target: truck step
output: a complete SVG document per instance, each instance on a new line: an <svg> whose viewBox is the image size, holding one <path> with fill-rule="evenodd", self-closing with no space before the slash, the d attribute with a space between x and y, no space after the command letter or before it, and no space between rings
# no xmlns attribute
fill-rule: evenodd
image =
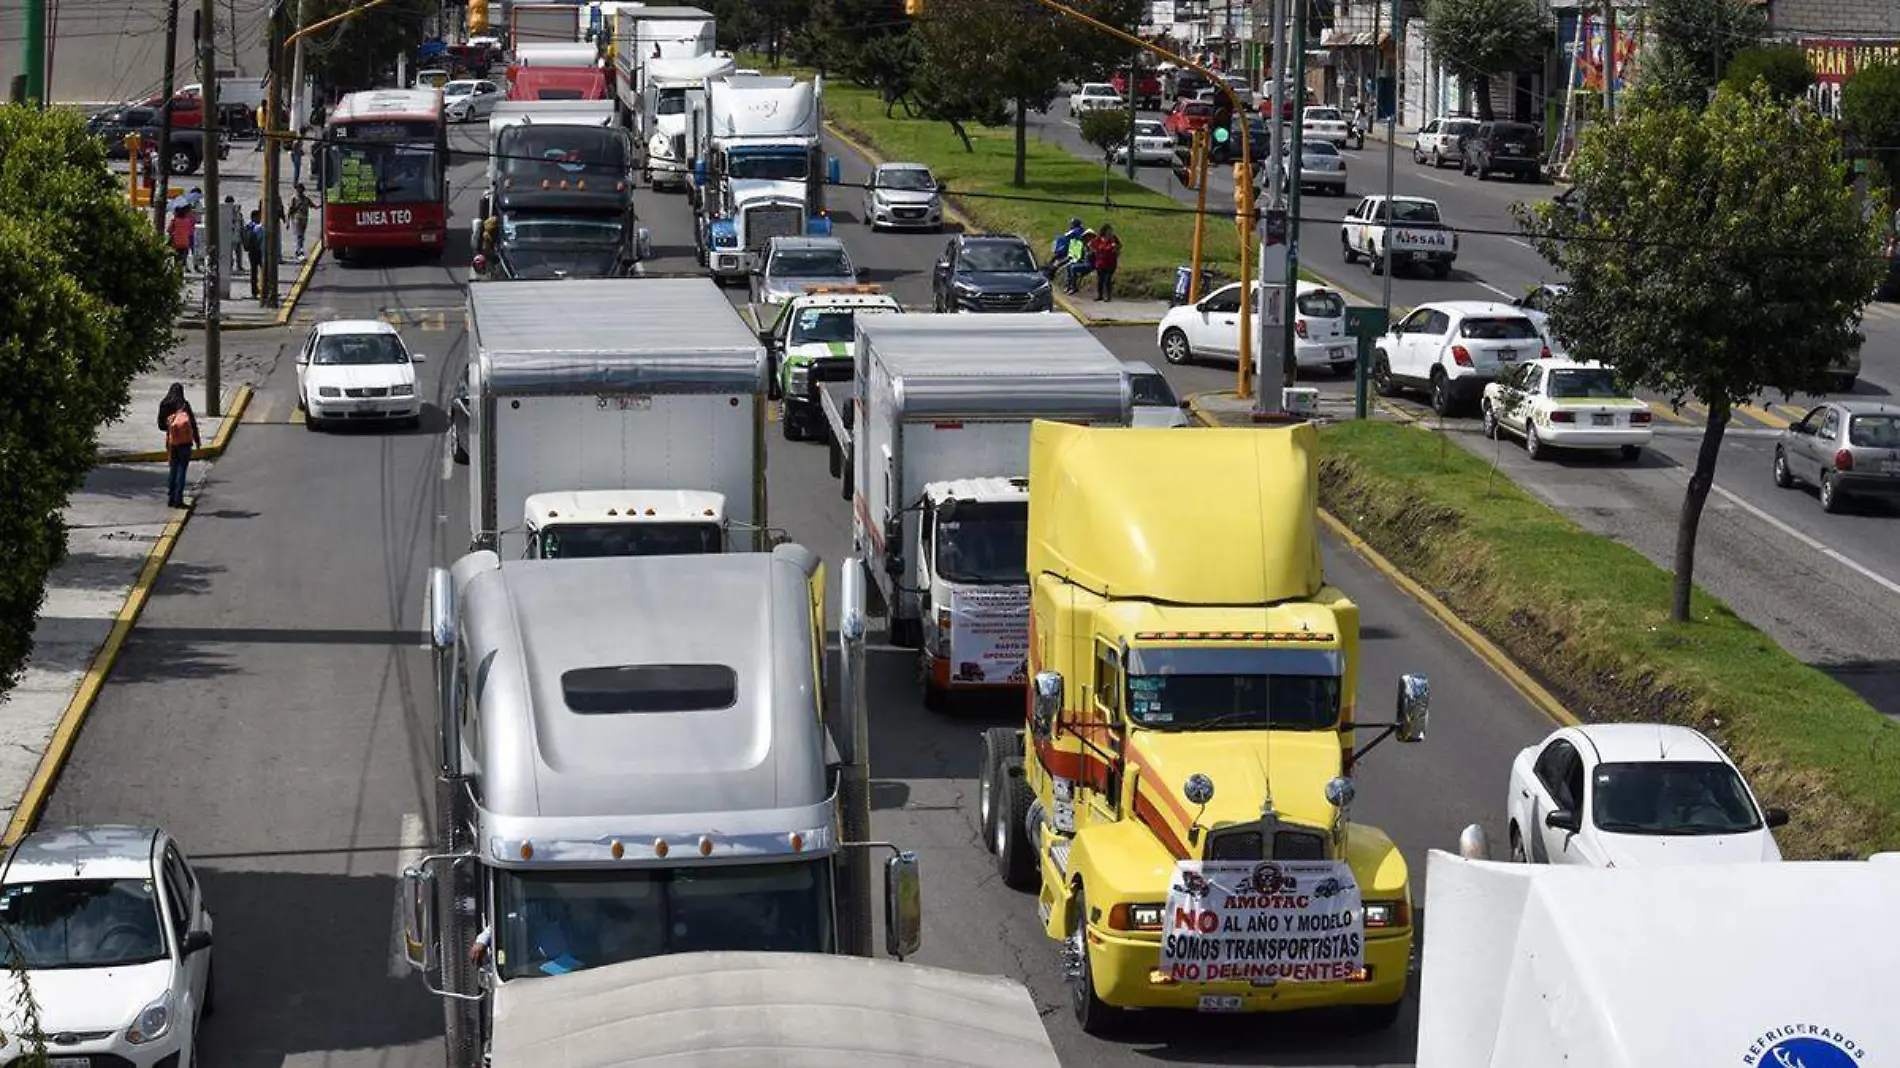
<svg viewBox="0 0 1900 1068"><path fill-rule="evenodd" d="M1072 840L1067 838L1056 838L1051 841L1048 848L1051 860L1066 879L1069 871L1069 860L1072 847Z"/></svg>

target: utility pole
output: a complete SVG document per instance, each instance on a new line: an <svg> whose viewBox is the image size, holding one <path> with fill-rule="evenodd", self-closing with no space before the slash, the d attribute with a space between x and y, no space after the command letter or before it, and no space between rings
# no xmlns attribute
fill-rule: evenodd
<svg viewBox="0 0 1900 1068"><path fill-rule="evenodd" d="M1395 98L1386 118L1385 181L1385 212L1390 219L1392 199L1395 193L1396 128L1398 107L1396 69L1394 73ZM1384 310L1384 322L1389 325L1391 321L1393 268L1391 242L1389 238L1381 246L1381 303ZM1355 381L1355 418L1365 419L1368 414L1368 369L1364 357L1356 360ZM1401 39L1400 0L1390 0L1391 32L1396 57L1397 42ZM1383 73L1384 49L1377 49L1377 66L1375 76L1374 106L1377 107L1377 86ZM1375 36L1375 49L1378 43Z"/></svg>
<svg viewBox="0 0 1900 1068"><path fill-rule="evenodd" d="M1285 323L1291 320L1285 313L1292 294L1284 294L1268 280L1285 277L1289 260L1287 243L1291 233L1285 202L1285 162L1283 113L1286 101L1286 21L1288 0L1270 0L1271 39L1268 54L1272 77L1269 98L1269 159L1265 165L1267 212L1259 252L1259 318L1261 325L1261 342L1253 410L1264 413L1270 410L1265 371L1271 365L1285 366L1288 356Z"/></svg>
<svg viewBox="0 0 1900 1068"><path fill-rule="evenodd" d="M279 77L280 59L284 35L282 0L276 0L267 16L266 35L267 84L268 92L264 104L260 134L265 152L262 170L262 196L260 206L265 229L260 306L269 308L277 305L279 261L281 257L281 241L279 176L281 140L274 134L281 124L281 81Z"/></svg>
<svg viewBox="0 0 1900 1068"><path fill-rule="evenodd" d="M165 36L160 116L160 133L157 153L158 169L151 195L151 203L155 227L161 234L165 231L171 175L172 99L176 89L176 43L179 13L179 0L168 0Z"/></svg>
<svg viewBox="0 0 1900 1068"><path fill-rule="evenodd" d="M1127 76L1128 127L1127 132L1128 139L1127 143L1126 176L1131 181L1136 178L1136 120L1139 95L1139 85L1138 78L1142 53L1138 48L1131 56Z"/></svg>
<svg viewBox="0 0 1900 1068"><path fill-rule="evenodd" d="M222 240L219 177L219 91L215 50L216 0L201 0L200 25L197 43L201 69L203 150L206 242L209 257L206 272L204 307L204 338L206 385L205 415L221 415L221 337L220 326L223 264L226 253Z"/></svg>
<svg viewBox="0 0 1900 1068"><path fill-rule="evenodd" d="M287 127L293 134L301 136L310 114L306 93L305 76L305 42L300 30L304 25L304 0L297 0L296 19L300 34L296 39L291 75L291 112ZM315 146L306 146L307 162L315 163L315 156L311 149Z"/></svg>
<svg viewBox="0 0 1900 1068"><path fill-rule="evenodd" d="M862 558L855 556L845 558L840 573L840 677L842 731L837 735L843 764L840 788L842 835L845 842L868 842L871 838L868 760L868 712L866 668L865 570ZM840 894L839 947L843 954L867 957L874 956L871 864L865 847L843 849L840 876L847 892Z"/></svg>
<svg viewBox="0 0 1900 1068"><path fill-rule="evenodd" d="M1298 286L1301 189L1299 178L1303 165L1303 116L1306 49L1307 10L1312 0L1285 0L1291 8L1291 38L1286 55L1292 70L1289 92L1291 103L1291 142L1285 157L1285 165L1289 175L1286 184L1287 206L1287 254L1283 300L1283 342L1282 385L1289 388L1296 385L1297 366L1296 351L1297 291Z"/></svg>
<svg viewBox="0 0 1900 1068"><path fill-rule="evenodd" d="M1616 57L1616 15L1614 0L1601 0L1601 30L1603 54L1604 88L1603 92L1604 118L1609 120L1614 118L1615 109ZM1718 57L1720 47L1718 42Z"/></svg>
<svg viewBox="0 0 1900 1068"><path fill-rule="evenodd" d="M24 53L24 100L36 106L43 106L46 96L45 73L46 21L46 0L25 0Z"/></svg>

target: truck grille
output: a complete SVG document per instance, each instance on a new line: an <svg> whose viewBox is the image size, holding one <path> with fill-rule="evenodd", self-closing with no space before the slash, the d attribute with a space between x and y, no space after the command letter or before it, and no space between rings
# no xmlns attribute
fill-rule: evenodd
<svg viewBox="0 0 1900 1068"><path fill-rule="evenodd" d="M761 251L772 236L797 236L803 232L805 221L803 208L796 205L770 205L748 209L744 214L744 230L747 251Z"/></svg>
<svg viewBox="0 0 1900 1068"><path fill-rule="evenodd" d="M987 310L1018 310L1028 305L1030 297L1027 293L986 293L979 294L978 299L980 306Z"/></svg>
<svg viewBox="0 0 1900 1068"><path fill-rule="evenodd" d="M384 387L367 387L363 388L346 388L344 392L346 397L359 399L370 398L380 398L388 395L388 389Z"/></svg>
<svg viewBox="0 0 1900 1068"><path fill-rule="evenodd" d="M1255 826L1214 833L1206 853L1207 860L1251 861L1269 859L1265 854L1266 832ZM1328 860L1327 840L1325 835L1313 831L1282 829L1272 834L1272 860Z"/></svg>
<svg viewBox="0 0 1900 1068"><path fill-rule="evenodd" d="M848 358L815 360L810 366L809 379L812 383L824 382L849 382L853 380L855 372L854 361Z"/></svg>

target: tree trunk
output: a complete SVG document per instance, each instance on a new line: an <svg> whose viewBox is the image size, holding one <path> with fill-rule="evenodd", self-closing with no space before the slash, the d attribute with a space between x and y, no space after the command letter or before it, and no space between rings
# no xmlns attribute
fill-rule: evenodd
<svg viewBox="0 0 1900 1068"><path fill-rule="evenodd" d="M1707 422L1698 450L1695 468L1689 480L1679 518L1674 560L1674 581L1672 595L1672 619L1677 622L1689 622L1693 584L1694 555L1700 519L1712 486L1723 436L1731 415L1731 407L1725 399L1709 402Z"/></svg>
<svg viewBox="0 0 1900 1068"><path fill-rule="evenodd" d="M948 123L961 141L967 153L974 153L973 144L963 124L955 120L948 120Z"/></svg>
<svg viewBox="0 0 1900 1068"><path fill-rule="evenodd" d="M1493 121L1495 117L1491 97L1491 76L1487 74L1480 74L1475 77L1475 91L1477 99L1478 120L1484 122Z"/></svg>
<svg viewBox="0 0 1900 1068"><path fill-rule="evenodd" d="M1012 183L1016 187L1021 188L1026 187L1027 102L1020 98L1016 100L1014 169Z"/></svg>

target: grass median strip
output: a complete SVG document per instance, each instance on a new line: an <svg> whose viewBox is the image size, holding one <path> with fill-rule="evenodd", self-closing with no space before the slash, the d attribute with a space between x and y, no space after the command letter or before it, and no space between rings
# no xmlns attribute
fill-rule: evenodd
<svg viewBox="0 0 1900 1068"><path fill-rule="evenodd" d="M1794 819L1776 835L1789 859L1826 859L1900 848L1900 729L1827 674L1801 663L1718 601L1698 591L1690 626L1668 620L1670 575L1630 548L1582 529L1458 446L1422 428L1366 420L1338 425L1322 435L1322 504L1569 701L1571 709L1586 720L1659 720L1690 725L1715 736L1743 768L1765 804L1789 807Z"/></svg>

